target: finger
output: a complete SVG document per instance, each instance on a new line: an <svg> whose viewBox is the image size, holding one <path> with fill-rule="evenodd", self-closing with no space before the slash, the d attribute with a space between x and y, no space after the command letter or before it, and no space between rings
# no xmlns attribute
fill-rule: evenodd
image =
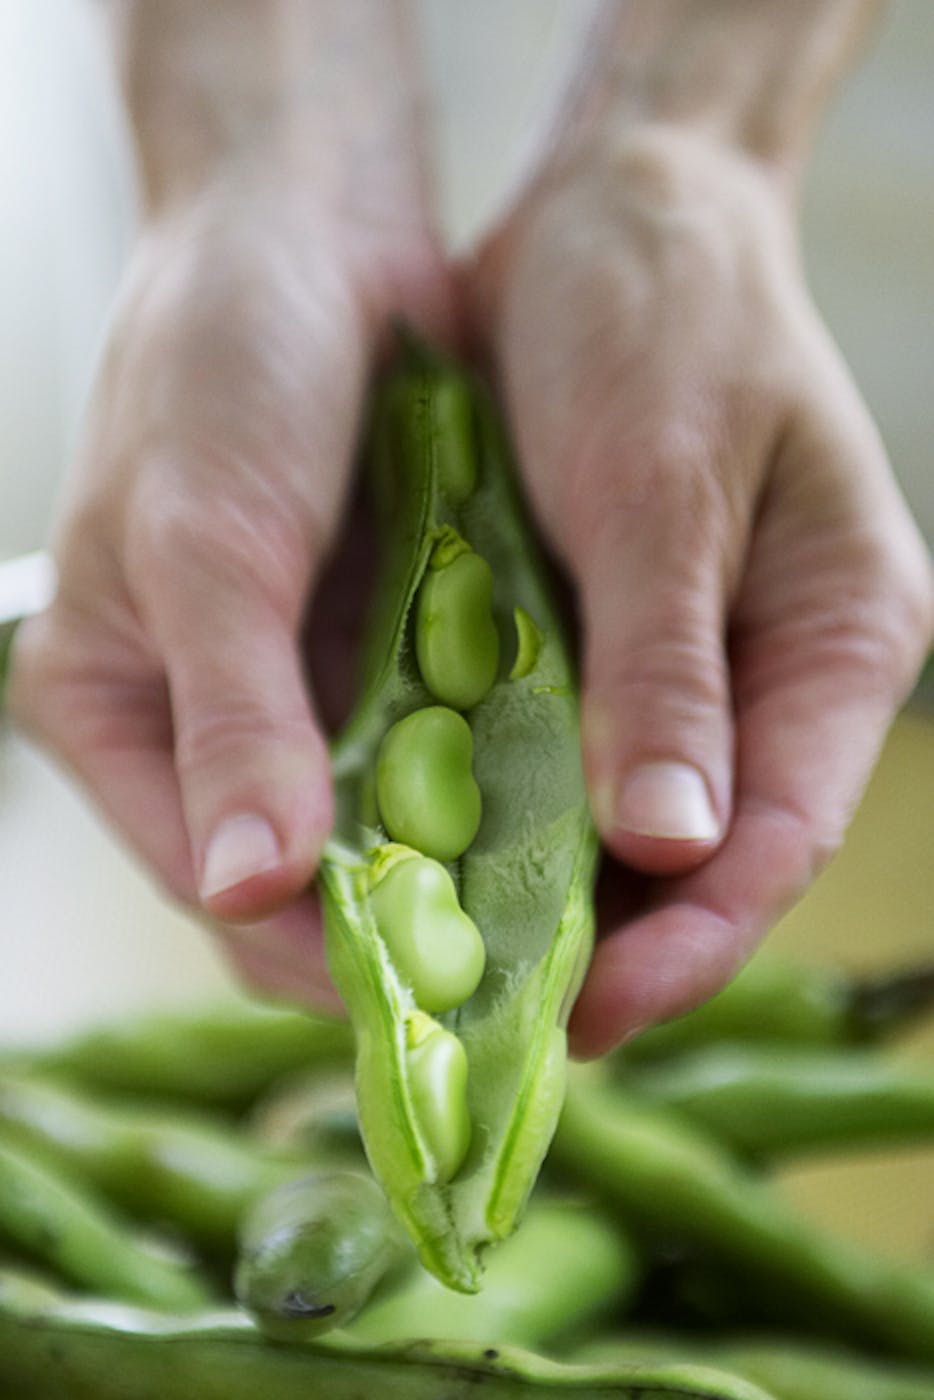
<svg viewBox="0 0 934 1400"><path fill-rule="evenodd" d="M728 840L705 866L681 878L657 886L642 916L612 930L599 945L572 1020L575 1052L599 1054L646 1025L681 1013L721 988L771 925L805 889L839 845L875 761L891 719L919 667L931 636L932 598L929 567L917 534L887 479L874 465L875 441L838 431L839 459L849 468L862 459L866 466L857 514L833 544L830 521L821 521L811 538L800 521L792 540L786 537L787 522L762 527L777 534L770 540L759 539L743 593L750 601L738 611L733 654L737 739L737 800ZM801 466L812 460L813 431L791 446ZM823 432L819 449L832 458L835 444ZM807 470L796 479L814 480Z"/></svg>
<svg viewBox="0 0 934 1400"><path fill-rule="evenodd" d="M310 882L331 823L331 792L326 746L310 707L297 640L298 624L315 550L257 511L229 510L221 521L198 519L186 498L183 509L173 510L171 491L160 492L139 570L147 585L139 602L159 655L164 658L171 700L176 770L200 898L212 915L225 920L255 920L286 903Z"/></svg>
<svg viewBox="0 0 934 1400"><path fill-rule="evenodd" d="M215 929L233 965L252 990L334 1015L345 1016L347 1011L330 978L325 957L322 913L317 896L311 893L293 902L287 909L254 925L221 926Z"/></svg>
<svg viewBox="0 0 934 1400"><path fill-rule="evenodd" d="M656 886L647 910L629 923L614 928L599 944L572 1019L572 1045L576 1054L598 1055L648 1026L683 1013L720 989L743 963L772 924L801 895L838 846L856 795L862 789L891 715L891 704L871 695L842 697L835 681L814 679L761 699L739 716L739 796L729 838L707 864L689 875Z"/></svg>
<svg viewBox="0 0 934 1400"><path fill-rule="evenodd" d="M582 713L584 760L595 819L608 849L629 865L648 872L668 873L686 870L711 855L730 819L733 743L728 674L724 647L725 569L721 547L725 526L693 463L661 460L638 468L638 478L623 465L618 472L589 473L588 499L578 507L570 559L579 580L584 629L584 679Z"/></svg>
<svg viewBox="0 0 934 1400"><path fill-rule="evenodd" d="M657 1022L682 1014L720 989L737 970L774 919L804 890L812 871L807 834L792 814L751 802L739 805L727 840L706 865L691 874L655 886L650 903L639 916L610 928L597 944L588 974L570 1020L571 1053L584 1057L599 1056Z"/></svg>
<svg viewBox="0 0 934 1400"><path fill-rule="evenodd" d="M173 759L173 736L165 684L148 663L128 654L125 644L97 628L90 637L85 619L61 602L48 612L22 625L17 632L9 698L10 712L18 725L50 750L81 783L109 822L178 900L190 904L197 899L195 875Z"/></svg>

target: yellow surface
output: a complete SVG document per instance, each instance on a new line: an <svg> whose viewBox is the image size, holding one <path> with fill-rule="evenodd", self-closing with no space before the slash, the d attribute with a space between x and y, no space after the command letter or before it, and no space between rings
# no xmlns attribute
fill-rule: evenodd
<svg viewBox="0 0 934 1400"><path fill-rule="evenodd" d="M897 722L843 848L806 897L772 934L771 945L798 958L833 963L856 970L884 968L934 958L934 719L908 713ZM843 1161L830 1157L783 1171L784 1186L800 1211L890 1255L934 1263L934 1149L865 1154ZM934 1064L934 1023L899 1044L897 1054Z"/></svg>

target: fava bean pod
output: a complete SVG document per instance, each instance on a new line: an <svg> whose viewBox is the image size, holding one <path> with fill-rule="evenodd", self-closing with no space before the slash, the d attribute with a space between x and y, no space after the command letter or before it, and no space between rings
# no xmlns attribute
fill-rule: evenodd
<svg viewBox="0 0 934 1400"><path fill-rule="evenodd" d="M382 391L374 428L374 495L385 555L365 652L366 678L358 704L333 753L339 815L321 869L329 963L356 1032L358 1105L368 1157L426 1266L451 1288L476 1291L483 1249L514 1231L550 1141L565 1092L565 1023L592 949L592 879L596 852L580 763L577 701L572 667L516 492L509 455L491 400L473 379L421 347L408 345L404 364Z"/></svg>

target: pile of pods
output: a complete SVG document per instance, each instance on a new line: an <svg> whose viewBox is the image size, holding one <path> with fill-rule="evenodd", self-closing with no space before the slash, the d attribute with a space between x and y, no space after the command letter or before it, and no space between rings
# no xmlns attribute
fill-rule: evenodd
<svg viewBox="0 0 934 1400"><path fill-rule="evenodd" d="M247 1005L145 1017L90 1032L41 1052L0 1054L0 1395L35 1400L160 1400L167 1394L218 1399L456 1400L760 1400L930 1400L934 1392L934 1277L923 1267L884 1259L796 1214L771 1176L774 1164L807 1152L934 1143L934 1077L929 1064L886 1055L884 1043L934 1005L934 970L927 968L866 982L760 955L728 990L702 1009L640 1038L601 1064L574 1068L552 1152L519 1230L491 1254L482 1290L473 1297L449 1290L423 1269L366 1165L355 1115L351 1039L345 1024Z"/></svg>

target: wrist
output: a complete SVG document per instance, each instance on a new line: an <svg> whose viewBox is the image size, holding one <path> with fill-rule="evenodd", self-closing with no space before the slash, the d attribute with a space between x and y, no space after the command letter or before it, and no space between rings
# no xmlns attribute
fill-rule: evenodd
<svg viewBox="0 0 934 1400"><path fill-rule="evenodd" d="M606 138L613 144L638 129L683 131L693 139L736 151L793 177L801 167L817 123L831 95L887 4L884 0L746 0L606 0L598 14L581 73L562 114L563 131L556 144L565 154Z"/></svg>
<svg viewBox="0 0 934 1400"><path fill-rule="evenodd" d="M403 0L225 0L224 5L198 5L186 0L120 0L114 9L113 37L138 156L145 203L151 215L198 197L204 188L224 183L298 184L332 207L362 197L376 206L389 197L419 205L422 197L416 114L417 77Z"/></svg>

